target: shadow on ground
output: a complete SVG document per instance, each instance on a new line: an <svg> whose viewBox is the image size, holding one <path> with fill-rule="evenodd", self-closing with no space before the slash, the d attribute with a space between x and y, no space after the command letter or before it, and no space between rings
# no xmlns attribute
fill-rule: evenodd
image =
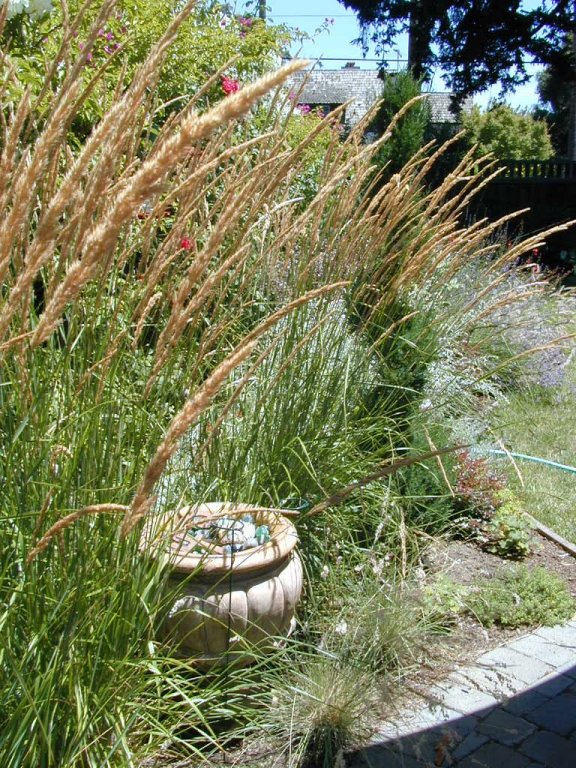
<svg viewBox="0 0 576 768"><path fill-rule="evenodd" d="M544 681L498 703L462 716L439 709L440 717L445 717L444 722L407 733L400 722L396 737L385 727L381 741L344 757L346 768L576 768L576 653L574 663L547 677ZM440 705L431 702L431 709Z"/></svg>

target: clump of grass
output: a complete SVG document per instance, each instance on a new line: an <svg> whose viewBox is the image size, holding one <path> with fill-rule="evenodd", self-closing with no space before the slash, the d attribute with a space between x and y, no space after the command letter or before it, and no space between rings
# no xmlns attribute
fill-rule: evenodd
<svg viewBox="0 0 576 768"><path fill-rule="evenodd" d="M570 593L567 586L559 577L543 568L529 569L523 565L510 570L506 570L489 581L479 583L477 591L470 593L469 609L482 624L489 627L495 625L512 628L543 625L552 626L567 620L573 616L576 609L576 601Z"/></svg>
<svg viewBox="0 0 576 768"><path fill-rule="evenodd" d="M375 684L374 677L361 668L341 664L337 657L321 653L313 656L306 656L298 661L295 670L287 674L280 686L273 691L270 711L267 715L267 730L279 740L287 754L287 764L292 767L333 768L338 755L345 749L352 747L367 735L370 716L376 703L378 690Z"/></svg>

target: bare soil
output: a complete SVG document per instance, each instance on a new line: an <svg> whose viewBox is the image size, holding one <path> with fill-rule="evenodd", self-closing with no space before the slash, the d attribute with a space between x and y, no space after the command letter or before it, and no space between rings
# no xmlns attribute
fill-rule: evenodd
<svg viewBox="0 0 576 768"><path fill-rule="evenodd" d="M456 667L470 663L484 653L532 631L533 627L523 627L511 629L496 626L484 627L470 615L460 615L455 620L455 625L450 633L439 640L430 658L412 675L405 682L407 697L400 697L400 705L408 700L411 694L423 694L428 686L447 675ZM459 541L436 541L426 554L425 565L429 575L443 573L456 583L468 585L481 579L490 579L505 570L513 567L516 563L484 551L475 544ZM534 532L533 550L531 554L520 562L531 569L541 567L558 575L567 585L572 595L576 598L576 558L551 541Z"/></svg>

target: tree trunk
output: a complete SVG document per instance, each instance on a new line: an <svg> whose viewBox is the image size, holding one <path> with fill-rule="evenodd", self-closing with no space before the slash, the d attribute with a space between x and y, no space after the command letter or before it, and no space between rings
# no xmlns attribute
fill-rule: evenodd
<svg viewBox="0 0 576 768"><path fill-rule="evenodd" d="M265 21L266 19L266 13L267 9L266 4L266 0L259 0L259 18Z"/></svg>
<svg viewBox="0 0 576 768"><path fill-rule="evenodd" d="M570 85L569 108L568 141L567 152L567 159L571 161L576 161L576 0L574 0L573 18L574 26L572 31L571 50L571 62L572 68Z"/></svg>
<svg viewBox="0 0 576 768"><path fill-rule="evenodd" d="M428 66L430 62L431 53L432 28L429 14L427 15L422 2L413 3L413 8L409 17L408 50L408 68L415 78L419 80L425 78L428 74Z"/></svg>

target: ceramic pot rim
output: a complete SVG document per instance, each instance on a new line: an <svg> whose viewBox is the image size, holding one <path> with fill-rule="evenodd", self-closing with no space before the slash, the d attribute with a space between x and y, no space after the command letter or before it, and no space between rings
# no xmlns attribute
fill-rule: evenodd
<svg viewBox="0 0 576 768"><path fill-rule="evenodd" d="M232 571L236 574L247 573L276 565L291 554L298 542L296 530L290 521L277 512L245 503L221 502L210 502L185 506L175 511L151 519L144 529L140 542L141 551L168 557L172 571L185 574L197 571L199 575L208 574L223 574ZM271 541L253 548L237 552L216 552L207 550L203 552L195 552L190 549L184 550L181 535L193 525L193 521L197 523L223 516L240 514L246 510L253 512L259 523L268 525L270 529Z"/></svg>

